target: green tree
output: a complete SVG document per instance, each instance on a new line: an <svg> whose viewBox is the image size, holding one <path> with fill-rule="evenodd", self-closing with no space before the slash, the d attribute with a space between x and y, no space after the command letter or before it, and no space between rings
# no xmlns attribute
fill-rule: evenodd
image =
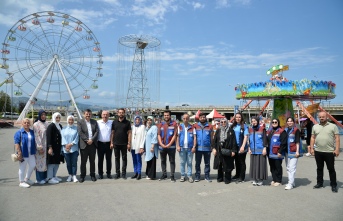
<svg viewBox="0 0 343 221"><path fill-rule="evenodd" d="M0 91L0 111L6 112L10 112L11 110L11 100L10 96L6 93L2 91Z"/></svg>

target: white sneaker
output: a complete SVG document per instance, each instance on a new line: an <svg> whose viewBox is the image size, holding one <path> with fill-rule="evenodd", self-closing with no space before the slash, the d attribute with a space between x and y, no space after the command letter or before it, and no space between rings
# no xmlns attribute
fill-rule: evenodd
<svg viewBox="0 0 343 221"><path fill-rule="evenodd" d="M44 180L40 180L42 181L37 181L34 183L42 185L46 183L46 181Z"/></svg>
<svg viewBox="0 0 343 221"><path fill-rule="evenodd" d="M78 180L76 176L77 175L73 175L72 179L73 177L73 180L74 183L78 182Z"/></svg>
<svg viewBox="0 0 343 221"><path fill-rule="evenodd" d="M258 183L254 180L252 183L252 185L256 186L257 184Z"/></svg>
<svg viewBox="0 0 343 221"><path fill-rule="evenodd" d="M29 179L25 181L24 182L30 185L33 185L35 183Z"/></svg>
<svg viewBox="0 0 343 221"><path fill-rule="evenodd" d="M47 182L50 184L58 184L59 182L59 181L53 178L52 178Z"/></svg>
<svg viewBox="0 0 343 221"><path fill-rule="evenodd" d="M73 181L72 180L72 175L69 175L66 181L69 182Z"/></svg>
<svg viewBox="0 0 343 221"><path fill-rule="evenodd" d="M306 153L305 156L310 157L312 155L310 153Z"/></svg>
<svg viewBox="0 0 343 221"><path fill-rule="evenodd" d="M28 188L31 186L25 182L21 182L19 185L19 187Z"/></svg>
<svg viewBox="0 0 343 221"><path fill-rule="evenodd" d="M56 176L55 178L54 176L54 179L60 182L62 181L62 179Z"/></svg>
<svg viewBox="0 0 343 221"><path fill-rule="evenodd" d="M285 190L289 190L293 189L293 185L291 184L287 184L285 188Z"/></svg>
<svg viewBox="0 0 343 221"><path fill-rule="evenodd" d="M262 180L258 182L255 184L258 186L263 186L263 181Z"/></svg>

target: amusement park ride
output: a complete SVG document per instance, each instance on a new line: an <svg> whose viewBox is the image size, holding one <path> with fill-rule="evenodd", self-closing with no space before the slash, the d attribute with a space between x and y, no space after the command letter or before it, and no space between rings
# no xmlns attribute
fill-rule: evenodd
<svg viewBox="0 0 343 221"><path fill-rule="evenodd" d="M289 70L289 66L280 64L272 67L267 71L267 75L271 75L271 79L265 82L260 82L244 84L240 84L235 87L236 95L236 99L249 99L246 104L242 106L241 111L247 108L253 100L267 100L265 104L262 108L260 114L261 115L266 107L268 106L270 101L273 100L273 111L272 118L276 118L280 120L281 126L285 126L287 117L294 117L293 102L294 100L298 106L303 112L314 124L318 123L312 115L302 103L301 101L311 101L312 103L319 100L329 100L335 98L335 90L336 84L331 81L317 81L305 79L299 80L288 80L283 75L283 71ZM343 125L318 105L316 107L321 111L325 111L328 117L343 129Z"/></svg>
<svg viewBox="0 0 343 221"><path fill-rule="evenodd" d="M46 108L53 101L57 102L61 108L69 103L72 110L76 112L79 118L83 118L76 103L76 98L90 99L90 90L98 89L98 78L103 76L102 71L102 65L103 63L100 45L92 31L82 22L76 18L64 13L48 11L50 12L40 12L34 13L23 18L16 22L8 32L5 38L0 51L2 57L0 63L0 68L6 71L6 80L1 83L0 86L4 84L13 84L17 89L13 92L13 88L11 94L17 96L21 96L25 95L30 97L25 106L17 121L21 121L30 110L37 100L41 103L41 108Z"/></svg>

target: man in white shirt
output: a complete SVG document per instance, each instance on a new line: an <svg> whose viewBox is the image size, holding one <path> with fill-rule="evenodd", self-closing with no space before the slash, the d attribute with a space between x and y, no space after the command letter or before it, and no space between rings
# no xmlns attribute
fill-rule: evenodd
<svg viewBox="0 0 343 221"><path fill-rule="evenodd" d="M101 115L102 119L97 121L99 127L98 148L97 146L98 163L98 167L99 179L103 179L103 165L104 157L106 154L106 170L107 178L112 179L111 173L112 163L112 150L110 147L110 141L112 124L113 120L109 120L109 111L105 110L104 109L101 113Z"/></svg>

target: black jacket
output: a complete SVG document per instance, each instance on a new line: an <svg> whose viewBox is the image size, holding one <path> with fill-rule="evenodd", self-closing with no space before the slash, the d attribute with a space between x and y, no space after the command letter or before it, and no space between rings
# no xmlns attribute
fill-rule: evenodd
<svg viewBox="0 0 343 221"><path fill-rule="evenodd" d="M223 159L223 157L221 153L221 148L230 149L231 151L236 153L237 151L237 145L235 133L233 129L231 127L228 131L227 138L223 144L221 144L220 139L220 134L221 129L217 129L214 137L213 144L212 148L216 149L217 153L214 159L213 169L218 169L220 161L224 160Z"/></svg>
<svg viewBox="0 0 343 221"><path fill-rule="evenodd" d="M46 150L47 158L47 164L60 164L60 163L63 159L63 157L61 155L62 139L60 131L58 129L54 123L50 123L46 131L47 141L47 152ZM48 153L49 147L52 147L53 151L53 156L52 156L49 154ZM59 123L59 125L62 130L62 127Z"/></svg>

